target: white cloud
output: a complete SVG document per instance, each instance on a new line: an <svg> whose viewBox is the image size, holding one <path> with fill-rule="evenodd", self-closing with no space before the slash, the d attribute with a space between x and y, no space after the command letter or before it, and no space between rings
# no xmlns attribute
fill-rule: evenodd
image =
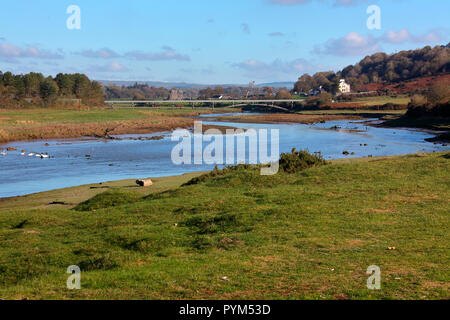
<svg viewBox="0 0 450 320"><path fill-rule="evenodd" d="M297 59L290 61L284 61L277 59L270 63L267 63L257 60L250 59L239 63L232 64L233 67L243 70L248 78L262 80L269 80L273 81L291 79L289 78L296 79L300 73L316 72L324 69L324 66L316 65L304 59Z"/></svg>
<svg viewBox="0 0 450 320"><path fill-rule="evenodd" d="M17 59L24 58L49 59L61 59L64 57L59 53L55 53L45 50L40 49L35 46L29 46L25 48L22 48L9 43L0 43L0 59L5 61L14 63L18 61Z"/></svg>
<svg viewBox="0 0 450 320"><path fill-rule="evenodd" d="M267 34L271 37L283 37L284 35L284 33L280 32L274 32Z"/></svg>
<svg viewBox="0 0 450 320"><path fill-rule="evenodd" d="M343 37L336 39L330 39L321 46L316 46L313 52L317 54L333 55L342 56L357 56L369 54L373 53L382 49L377 39L371 36L364 37L356 32L351 32Z"/></svg>
<svg viewBox="0 0 450 320"><path fill-rule="evenodd" d="M414 35L410 33L407 29L403 29L398 31L389 30L382 36L380 40L390 43L402 43L406 42L425 43L434 43L444 41L447 39L439 30L432 30L424 34L420 35Z"/></svg>
<svg viewBox="0 0 450 320"><path fill-rule="evenodd" d="M154 53L139 51L131 51L126 53L123 57L131 58L142 61L162 61L166 60L185 61L190 61L190 56L177 53L174 49L168 46L163 46L163 51L158 53Z"/></svg>
<svg viewBox="0 0 450 320"><path fill-rule="evenodd" d="M408 41L411 39L411 35L407 29L401 29L403 30L396 31L390 30L386 32L382 38L387 42L392 43L400 43Z"/></svg>
<svg viewBox="0 0 450 320"><path fill-rule="evenodd" d="M124 72L129 71L126 67L122 65L117 62L112 62L104 65L100 65L92 66L90 69L95 72L108 73Z"/></svg>
<svg viewBox="0 0 450 320"><path fill-rule="evenodd" d="M120 57L120 55L114 51L108 48L101 48L103 49L95 50L84 50L80 52L76 52L75 54L90 58L95 58L110 59Z"/></svg>
<svg viewBox="0 0 450 320"><path fill-rule="evenodd" d="M386 31L381 37L374 37L370 35L364 36L356 32L350 32L345 36L337 39L331 38L323 44L315 47L312 53L319 54L341 56L360 56L382 51L382 44L399 44L407 42L425 44L431 44L446 41L446 39L439 30L434 30L422 35L413 35L406 29L402 29L397 31L392 30Z"/></svg>

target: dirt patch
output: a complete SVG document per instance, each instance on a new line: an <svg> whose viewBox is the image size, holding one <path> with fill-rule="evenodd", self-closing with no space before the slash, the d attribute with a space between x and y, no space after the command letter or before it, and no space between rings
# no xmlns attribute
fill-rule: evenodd
<svg viewBox="0 0 450 320"><path fill-rule="evenodd" d="M34 230L25 230L27 231L23 231L23 234L27 235L32 234L40 234L41 232Z"/></svg>
<svg viewBox="0 0 450 320"><path fill-rule="evenodd" d="M450 283L441 282L433 281L426 281L422 284L422 288L427 289L440 289L444 290L448 292L450 291Z"/></svg>

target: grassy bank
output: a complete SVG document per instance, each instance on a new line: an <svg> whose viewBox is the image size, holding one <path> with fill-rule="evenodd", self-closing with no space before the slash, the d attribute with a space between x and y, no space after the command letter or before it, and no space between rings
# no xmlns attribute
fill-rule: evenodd
<svg viewBox="0 0 450 320"><path fill-rule="evenodd" d="M266 123L270 124L277 123L291 123L310 124L325 121L350 120L360 120L365 118L356 113L352 114L347 113L345 114L329 114L325 112L321 113L311 114L279 114L279 113L256 115L231 116L223 117L214 117L219 121L233 122L244 123Z"/></svg>
<svg viewBox="0 0 450 320"><path fill-rule="evenodd" d="M0 202L0 298L113 299L225 299L297 298L314 299L448 299L450 274L448 269L449 245L449 224L450 154L431 154L398 157L335 161L331 164L291 174L282 173L271 177L260 176L257 170L245 169L211 175L198 183L179 187L193 176L157 180L154 187L139 190L129 181L73 188L16 199L8 199ZM74 264L82 268L82 289L77 291L66 290L67 267ZM382 270L382 288L379 292L366 289L367 267L376 264ZM83 208L91 211L76 211L71 208L95 195ZM50 201L68 202L66 205L48 205ZM105 189L109 193L96 195Z"/></svg>
<svg viewBox="0 0 450 320"><path fill-rule="evenodd" d="M386 117L386 120L383 124L383 126L396 127L420 128L439 131L450 131L450 119L443 117L424 117L420 118L402 117Z"/></svg>
<svg viewBox="0 0 450 320"><path fill-rule="evenodd" d="M395 97L387 96L365 97L358 97L354 98L351 102L344 102L344 104L350 104L348 105L354 104L362 106L370 107L371 106L381 106L389 103L399 105L408 105L408 104L411 100L411 98L405 95L401 95L397 96L393 96Z"/></svg>

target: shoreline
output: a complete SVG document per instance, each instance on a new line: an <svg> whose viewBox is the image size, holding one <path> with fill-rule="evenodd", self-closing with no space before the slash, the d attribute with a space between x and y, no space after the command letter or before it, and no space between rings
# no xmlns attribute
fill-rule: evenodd
<svg viewBox="0 0 450 320"><path fill-rule="evenodd" d="M94 195L110 189L125 187L133 189L144 194L148 193L149 194L159 191L161 182L166 183L175 180L180 180L186 182L191 179L210 172L213 170L208 171L198 171L159 177L142 177L142 179L151 179L155 184L150 187L139 187L136 183L136 179L125 179L105 181L101 182L77 185L54 189L22 195L7 197L0 197L0 213L4 208L4 203L9 201L16 202L25 199L49 196L56 194L68 192L76 194L81 189L89 189L92 193ZM383 160L430 154L436 154L431 152L429 153L417 153L400 155L396 155L372 157L348 158L340 158L327 160L330 164L349 163L354 163L378 161L383 161ZM59 207L63 206L76 205L75 203L70 203L55 201L52 203L47 203L48 206ZM439 152L444 154L447 152Z"/></svg>

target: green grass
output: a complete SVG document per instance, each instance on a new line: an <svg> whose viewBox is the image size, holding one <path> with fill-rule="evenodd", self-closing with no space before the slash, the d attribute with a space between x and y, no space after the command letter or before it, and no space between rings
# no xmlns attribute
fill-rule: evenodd
<svg viewBox="0 0 450 320"><path fill-rule="evenodd" d="M200 179L196 183L178 187L197 175L179 177L170 182L160 179L149 189L132 188L129 181L110 186L130 192L139 192L137 201L93 211L74 211L73 206L34 206L43 197L49 199L50 193L0 202L0 298L9 299L31 298L56 299L449 299L449 232L450 158L449 153L398 157L335 161L331 164L291 174L281 173L273 177L260 176L259 171L250 169L234 170ZM376 264L382 269L382 288L379 292L366 289L366 267ZM77 291L66 290L67 266L76 264L82 268L82 289ZM92 188L73 189L59 191L59 201L77 191L84 194L77 199L82 203ZM96 197L96 202L104 203L101 195ZM28 201L29 209L23 206Z"/></svg>
<svg viewBox="0 0 450 320"><path fill-rule="evenodd" d="M134 120L149 116L153 113L172 115L178 115L189 114L193 112L212 112L212 109L202 108L197 108L193 109L189 108L149 108L145 107L133 108L124 108L118 107L114 109L94 109L81 111L73 109L35 108L37 109L0 109L0 124L9 125L15 125L17 122L22 123L25 121L29 123L52 124L71 123L75 124L82 123L95 123L111 121L130 120ZM234 110L224 109L215 109L215 112L229 112Z"/></svg>
<svg viewBox="0 0 450 320"><path fill-rule="evenodd" d="M359 109L357 110L353 109L338 109L332 110L310 110L297 112L298 114L311 115L321 115L326 114L335 115L333 114L340 115L360 115L366 117L380 117L388 115L398 116L406 114L406 110L381 110Z"/></svg>
<svg viewBox="0 0 450 320"><path fill-rule="evenodd" d="M411 98L407 96L400 95L398 96L393 96L395 97L387 96L365 97L358 98L354 98L352 102L353 103L357 103L362 105L371 106L383 105L389 103L401 105L407 105L411 100Z"/></svg>

